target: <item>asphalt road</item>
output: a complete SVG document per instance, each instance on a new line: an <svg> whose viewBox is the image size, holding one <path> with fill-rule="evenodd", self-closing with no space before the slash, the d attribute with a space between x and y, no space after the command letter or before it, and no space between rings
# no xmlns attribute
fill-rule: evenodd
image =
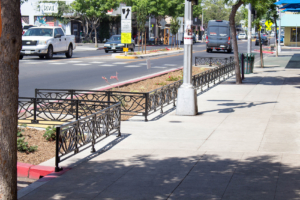
<svg viewBox="0 0 300 200"><path fill-rule="evenodd" d="M81 50L75 50L74 53L73 58L67 59L64 54L59 55L55 55L53 59L49 60L36 57L25 57L20 62L19 87L19 97L34 97L34 88L45 89L96 89L108 85L101 77L106 77L112 85L117 82L115 79L110 80L110 76L114 76L118 73L119 82L121 82L140 77L172 69L178 68L183 66L183 53L173 54L172 55L149 58L151 63L151 69L147 70L146 59L126 60L112 58L110 53L105 53L104 50L95 50L91 51ZM205 43L196 43L193 48L193 63L195 56L220 57L226 57L233 56L233 53L219 52L207 53L205 47ZM247 40L238 40L239 52L247 52ZM157 49L162 47L147 47L147 49ZM253 43L253 49L258 49Z"/></svg>

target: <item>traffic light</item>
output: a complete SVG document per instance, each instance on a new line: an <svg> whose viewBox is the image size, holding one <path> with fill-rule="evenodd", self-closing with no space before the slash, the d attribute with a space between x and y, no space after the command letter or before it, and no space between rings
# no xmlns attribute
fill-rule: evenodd
<svg viewBox="0 0 300 200"><path fill-rule="evenodd" d="M193 5L198 5L198 0L186 0L193 3L191 4Z"/></svg>

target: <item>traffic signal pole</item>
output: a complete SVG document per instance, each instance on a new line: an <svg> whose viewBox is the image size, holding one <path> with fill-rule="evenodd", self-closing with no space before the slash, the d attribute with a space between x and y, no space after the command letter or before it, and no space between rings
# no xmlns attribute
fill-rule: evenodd
<svg viewBox="0 0 300 200"><path fill-rule="evenodd" d="M252 21L251 4L249 4L248 7L248 45L247 52L249 55L252 51Z"/></svg>
<svg viewBox="0 0 300 200"><path fill-rule="evenodd" d="M176 111L176 115L185 116L190 116L197 115L198 111L197 104L197 96L196 89L193 87L192 82L192 47L193 43L192 26L192 5L191 1L185 0L185 6L184 27L185 27L184 34L184 57L183 78L183 83L179 89L178 90L178 94Z"/></svg>

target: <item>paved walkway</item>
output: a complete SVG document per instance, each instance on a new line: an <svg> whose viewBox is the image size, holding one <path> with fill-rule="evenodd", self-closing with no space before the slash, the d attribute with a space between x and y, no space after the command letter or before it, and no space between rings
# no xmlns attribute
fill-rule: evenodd
<svg viewBox="0 0 300 200"><path fill-rule="evenodd" d="M247 75L244 84L237 86L232 78L198 96L199 115L192 117L176 116L174 111L146 123L137 118L122 123L122 140L105 152L96 155L75 167L63 175L44 184L22 198L22 200L59 199L108 199L112 200L123 199L200 199L275 200L300 199L300 96L300 70L296 68L286 69L284 64L277 62L279 66L263 68L256 68L254 74ZM280 61L281 58L272 57L272 62Z"/></svg>

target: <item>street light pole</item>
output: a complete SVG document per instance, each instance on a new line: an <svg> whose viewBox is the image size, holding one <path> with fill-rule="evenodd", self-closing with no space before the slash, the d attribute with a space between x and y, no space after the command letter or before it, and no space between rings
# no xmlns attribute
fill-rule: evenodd
<svg viewBox="0 0 300 200"><path fill-rule="evenodd" d="M178 97L177 102L176 115L185 116L192 116L197 114L198 113L197 102L197 98L196 89L193 87L192 82L192 47L193 43L192 26L192 4L189 0L185 0L185 16L184 45L184 58L183 79L183 83L179 89L178 90Z"/></svg>
<svg viewBox="0 0 300 200"><path fill-rule="evenodd" d="M278 42L278 52L281 53L281 42L280 44L281 36L281 11L278 7L279 15L279 27ZM278 1L280 0L276 0Z"/></svg>
<svg viewBox="0 0 300 200"><path fill-rule="evenodd" d="M203 38L204 33L204 29L203 20L204 19L203 12L203 6L202 9L202 22L201 26L202 24L203 35L201 35L202 37L202 42L204 42L204 36ZM200 29L201 29L201 28L200 27Z"/></svg>
<svg viewBox="0 0 300 200"><path fill-rule="evenodd" d="M252 32L251 34L252 30L252 21L251 4L249 4L248 7L248 45L247 52L249 55L252 51Z"/></svg>

